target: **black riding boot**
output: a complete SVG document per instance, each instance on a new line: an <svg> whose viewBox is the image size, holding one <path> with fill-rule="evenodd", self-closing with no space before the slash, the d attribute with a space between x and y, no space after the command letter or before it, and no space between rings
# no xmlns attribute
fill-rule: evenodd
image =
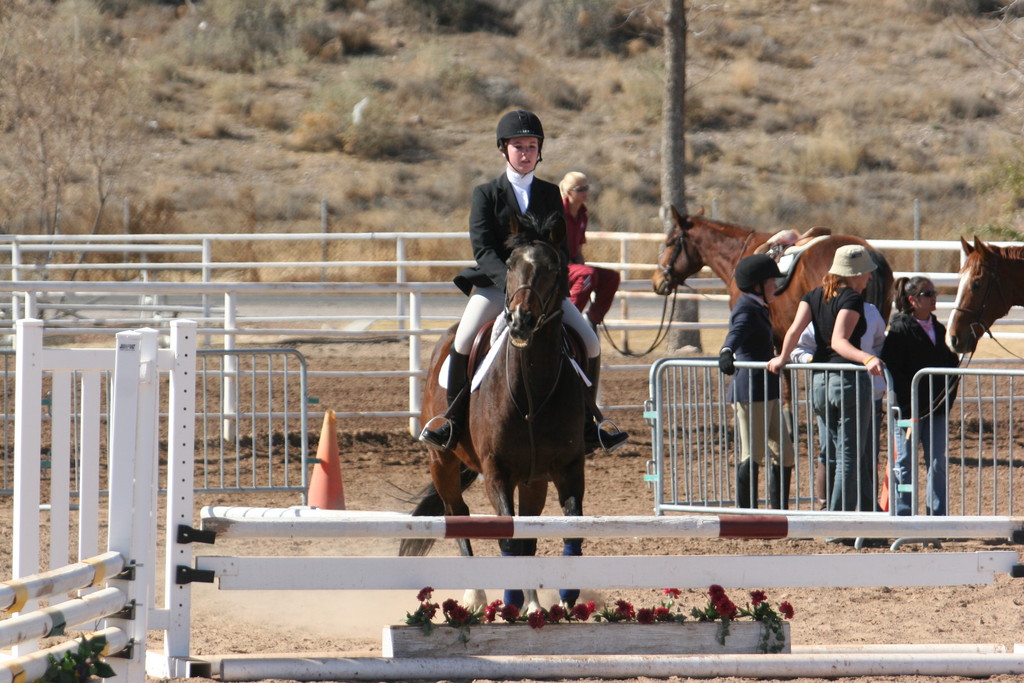
<svg viewBox="0 0 1024 683"><path fill-rule="evenodd" d="M600 357L588 359L587 375L591 382L591 386L587 389L588 395L584 426L584 436L585 452L589 453L602 448L610 452L625 444L628 439L628 433L619 430L613 425L614 431L602 430L591 408L591 404L596 405L596 397L600 371Z"/></svg>
<svg viewBox="0 0 1024 683"><path fill-rule="evenodd" d="M736 508L757 508L759 479L759 465L754 459L741 461L737 466L736 473Z"/></svg>
<svg viewBox="0 0 1024 683"><path fill-rule="evenodd" d="M775 509L788 509L788 504L790 493L792 473L792 467L780 467L774 464L770 466L769 477L769 494L770 496L769 507Z"/></svg>
<svg viewBox="0 0 1024 683"><path fill-rule="evenodd" d="M468 356L457 352L452 347L449 358L447 394L448 408L444 415L433 418L431 422L441 419L441 424L435 429L424 428L419 436L419 440L435 448L443 450L452 448L458 443L465 425L470 389L468 379Z"/></svg>

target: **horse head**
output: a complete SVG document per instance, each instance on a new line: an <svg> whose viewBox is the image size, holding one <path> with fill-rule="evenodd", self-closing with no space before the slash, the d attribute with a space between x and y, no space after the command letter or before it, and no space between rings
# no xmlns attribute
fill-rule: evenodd
<svg viewBox="0 0 1024 683"><path fill-rule="evenodd" d="M653 289L656 293L664 296L669 294L689 277L703 268L705 264L700 254L687 240L687 232L692 226L691 216L680 214L675 207L670 206L674 224L667 234L658 261L658 267L652 278Z"/></svg>
<svg viewBox="0 0 1024 683"><path fill-rule="evenodd" d="M509 329L510 342L517 348L527 348L532 341L535 333L550 322L560 317L562 300L567 296L562 272L565 266L565 256L559 247L565 236L564 216L555 214L541 227L533 217L527 214L518 220L513 219L507 244L511 251L507 264L505 319Z"/></svg>
<svg viewBox="0 0 1024 683"><path fill-rule="evenodd" d="M961 243L966 259L960 274L960 280L953 310L949 320L947 333L951 348L957 353L971 353L975 351L978 341L990 328L993 322L1006 314L1014 303L1006 294L1000 283L1000 270L1004 262L1002 250L985 243L976 237L973 246L961 237Z"/></svg>

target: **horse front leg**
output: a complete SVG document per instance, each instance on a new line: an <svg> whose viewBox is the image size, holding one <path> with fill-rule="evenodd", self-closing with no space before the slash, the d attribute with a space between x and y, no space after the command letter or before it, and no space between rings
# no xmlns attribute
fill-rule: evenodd
<svg viewBox="0 0 1024 683"><path fill-rule="evenodd" d="M581 516L583 512L584 476L583 461L581 457L578 465L571 466L560 476L553 477L559 496L559 501L564 516ZM582 556L582 538L564 538L562 556ZM580 589L559 589L560 604L568 610L572 609L579 597Z"/></svg>
<svg viewBox="0 0 1024 683"><path fill-rule="evenodd" d="M430 463L430 470L435 489L443 504L444 514L454 516L467 516L471 513L463 497L464 477L475 478L475 473L464 472L460 462L454 455L448 453L433 456ZM466 589L461 603L471 611L482 610L487 603L485 590L480 589ZM470 539L457 539L460 556L467 557L474 556Z"/></svg>
<svg viewBox="0 0 1024 683"><path fill-rule="evenodd" d="M485 486L488 496L497 515L512 516L516 513L512 501L516 486L500 477L485 475ZM525 515L540 514L546 496L547 486L546 479L519 485L520 512ZM500 539L499 546L502 556L531 556L536 554L537 539ZM522 610L527 597L522 589L506 589L503 598L504 604L513 605ZM536 590L532 590L530 603L527 603L527 610L535 610L540 606L536 596Z"/></svg>
<svg viewBox="0 0 1024 683"><path fill-rule="evenodd" d="M547 477L519 485L519 513L523 516L536 516L542 513L547 498ZM540 603L537 589L529 588L519 591L511 591L521 598L520 604L526 604L526 615L544 609ZM536 556L537 539L512 539L514 554L520 556Z"/></svg>

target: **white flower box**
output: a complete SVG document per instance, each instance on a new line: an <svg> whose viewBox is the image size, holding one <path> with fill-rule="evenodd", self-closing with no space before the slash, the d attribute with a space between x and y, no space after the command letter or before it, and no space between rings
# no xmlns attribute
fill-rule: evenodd
<svg viewBox="0 0 1024 683"><path fill-rule="evenodd" d="M476 624L463 629L437 624L429 635L420 626L391 626L383 628L383 657L407 658L418 657L549 655L712 654L739 654L762 653L766 639L769 651L791 652L790 623L781 623L784 642L779 649L774 636L763 622L747 621L732 621L723 644L719 643L720 622L695 622L641 624L634 622L615 622L546 624L542 629L535 629L524 623Z"/></svg>

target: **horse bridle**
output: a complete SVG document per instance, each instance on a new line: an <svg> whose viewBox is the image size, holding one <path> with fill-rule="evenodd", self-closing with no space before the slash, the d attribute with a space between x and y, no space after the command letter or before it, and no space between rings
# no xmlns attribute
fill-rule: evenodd
<svg viewBox="0 0 1024 683"><path fill-rule="evenodd" d="M560 306L552 311L548 311L552 296L557 296L558 292L556 291L548 296L540 299L540 308L542 312L533 328L534 333L551 321L561 316L562 311ZM532 282L520 286L510 293L505 294L504 315L507 322L511 313L510 304L515 297L521 292L526 292L527 299L537 294ZM541 240L537 240L530 243L531 246L542 246L554 252L556 259L560 260L562 255L554 246L547 242Z"/></svg>
<svg viewBox="0 0 1024 683"><path fill-rule="evenodd" d="M673 290L681 284L676 278L673 272L672 267L684 249L684 240L686 228L692 225L691 221L687 217L685 225L678 226L678 232L675 238L672 252L670 257L667 262L668 266L664 266L659 263L658 267L669 287Z"/></svg>
<svg viewBox="0 0 1024 683"><path fill-rule="evenodd" d="M995 338L991 331L990 326L983 323L983 317L988 305L991 289L994 282L999 292L999 297L1003 296L998 284L998 279L994 270L987 278L985 291L982 300L981 308L977 310L956 306L953 308L954 312L973 315L975 319L968 327L970 333L974 335L975 340L979 340L987 333L995 342ZM978 267L984 270L987 268L986 264L979 262ZM979 335L976 330L980 328L983 331Z"/></svg>

